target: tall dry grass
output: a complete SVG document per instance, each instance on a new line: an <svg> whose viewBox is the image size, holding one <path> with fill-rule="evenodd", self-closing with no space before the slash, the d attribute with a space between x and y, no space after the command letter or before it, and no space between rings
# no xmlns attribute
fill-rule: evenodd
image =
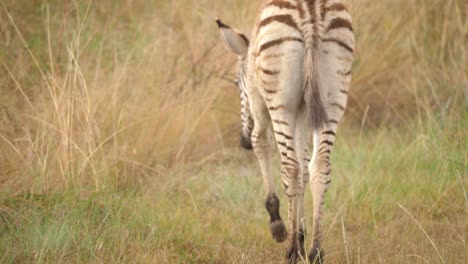
<svg viewBox="0 0 468 264"><path fill-rule="evenodd" d="M350 1L355 22L357 43L357 57L355 63L350 115L359 118L366 112L373 124L385 122L409 123L416 119L432 117L434 115L444 115L451 111L462 113L466 106L466 92L468 81L466 68L468 64L466 38L468 33L467 11L468 7L464 1L382 1L377 4L370 1Z"/></svg>
<svg viewBox="0 0 468 264"><path fill-rule="evenodd" d="M147 181L151 178L165 176L168 169L190 161L213 159L220 153L236 144L239 131L237 91L231 83L235 58L226 52L220 41L213 19L219 15L245 32L251 29L261 1L143 1L137 0L101 1L23 1L3 0L0 8L0 185L11 190L30 190L38 192L75 187L101 190ZM392 0L386 1L354 0L349 2L354 18L357 47L350 104L345 123L370 126L402 125L430 118L466 118L467 60L467 5L461 0Z"/></svg>

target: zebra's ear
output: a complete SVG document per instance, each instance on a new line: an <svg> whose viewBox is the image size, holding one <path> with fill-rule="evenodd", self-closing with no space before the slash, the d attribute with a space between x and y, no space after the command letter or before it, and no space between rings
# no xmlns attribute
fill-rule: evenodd
<svg viewBox="0 0 468 264"><path fill-rule="evenodd" d="M238 32L222 22L221 20L217 19L216 21L219 28L221 32L221 34L226 45L231 51L240 56L244 56L246 55L248 50L249 42L248 38L244 35Z"/></svg>

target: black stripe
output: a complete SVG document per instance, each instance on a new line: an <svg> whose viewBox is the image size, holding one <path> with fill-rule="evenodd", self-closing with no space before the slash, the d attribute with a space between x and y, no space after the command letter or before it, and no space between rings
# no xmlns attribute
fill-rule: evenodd
<svg viewBox="0 0 468 264"><path fill-rule="evenodd" d="M298 164L300 163L296 160L290 157L287 157L287 160L289 160L297 164Z"/></svg>
<svg viewBox="0 0 468 264"><path fill-rule="evenodd" d="M353 31L353 30L351 22L348 20L341 18L337 17L339 18L334 18L329 25L326 30L328 32L335 29L344 28L349 29L352 33Z"/></svg>
<svg viewBox="0 0 468 264"><path fill-rule="evenodd" d="M321 155L326 153L327 154L331 154L331 150L330 149L326 149L324 152L323 150L320 152L318 152L317 156L321 156Z"/></svg>
<svg viewBox="0 0 468 264"><path fill-rule="evenodd" d="M291 15L286 15L277 15L269 17L264 19L260 22L258 27L258 31L263 27L274 22L277 22L282 23L291 27L297 30L299 30L299 29L296 23Z"/></svg>
<svg viewBox="0 0 468 264"><path fill-rule="evenodd" d="M333 11L340 11L347 10L345 6L346 5L344 5L340 3L335 3L328 7L327 6L325 10L326 12Z"/></svg>
<svg viewBox="0 0 468 264"><path fill-rule="evenodd" d="M301 38L293 37L284 37L275 40L269 41L261 45L257 53L257 57L259 55L265 50L274 46L279 45L285 42L290 41L294 41L298 42L303 43L303 41Z"/></svg>
<svg viewBox="0 0 468 264"><path fill-rule="evenodd" d="M327 135L336 136L335 132L331 130L329 130L322 132L323 135Z"/></svg>
<svg viewBox="0 0 468 264"><path fill-rule="evenodd" d="M332 103L329 105L337 107L341 110L344 111L345 109L345 107L338 103L334 103L336 102Z"/></svg>
<svg viewBox="0 0 468 264"><path fill-rule="evenodd" d="M352 53L354 52L353 48L341 40L340 40L336 38L323 38L322 41L325 42L331 42L335 43Z"/></svg>
<svg viewBox="0 0 468 264"><path fill-rule="evenodd" d="M274 131L276 134L283 136L287 139L291 140L292 138L293 140L293 137L286 134L282 132Z"/></svg>
<svg viewBox="0 0 468 264"><path fill-rule="evenodd" d="M287 146L287 144L283 142L279 141L278 140L277 144L282 146L286 148L286 149L290 151L295 152L295 150L291 147Z"/></svg>
<svg viewBox="0 0 468 264"><path fill-rule="evenodd" d="M329 180L328 180L324 182L322 182L320 181L321 184L326 185L330 184L331 183L331 179Z"/></svg>
<svg viewBox="0 0 468 264"><path fill-rule="evenodd" d="M333 146L333 142L332 142L328 140L325 140L321 142L320 145L325 144L330 145L328 146Z"/></svg>

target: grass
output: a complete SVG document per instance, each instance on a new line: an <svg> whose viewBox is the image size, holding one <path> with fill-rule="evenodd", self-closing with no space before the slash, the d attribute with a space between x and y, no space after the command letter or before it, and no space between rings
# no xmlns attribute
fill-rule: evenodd
<svg viewBox="0 0 468 264"><path fill-rule="evenodd" d="M222 45L213 19L217 16L249 33L260 3L256 1L144 1L140 0L96 1L0 1L0 263L277 263L283 260L285 246L274 243L268 232L268 218L263 206L263 186L254 154L239 150L238 92L232 85L235 60ZM468 172L468 112L466 36L468 32L467 5L461 0L385 0L376 4L368 0L353 0L348 2L354 19L357 47L349 105L332 155L333 182L326 198L325 222L327 263L468 263ZM285 200L282 196L282 211L286 213ZM310 213L311 198L308 193L307 204Z"/></svg>
<svg viewBox="0 0 468 264"><path fill-rule="evenodd" d="M234 150L221 154L230 162L208 162L172 170L168 177L156 178L143 187L97 192L71 191L43 194L28 193L5 197L2 201L0 246L3 263L93 262L98 263L276 263L282 260L285 245L275 244L268 231L268 216L263 207L263 187L254 155ZM457 143L457 138L414 132L413 128L407 128L408 134L402 137L401 130L390 131L384 128L361 141L351 142L344 140L357 131L349 130L340 136L332 159L334 163L334 181L326 200L325 245L328 263L347 263L345 249L349 256L349 263L368 263L380 260L384 263L447 263L463 263L467 261L468 205L463 193L468 183L466 176L466 140L464 146ZM307 205L310 212L311 196L307 195ZM285 197L281 197L285 214ZM346 235L346 245L343 239L343 231ZM460 123L464 130L467 123Z"/></svg>

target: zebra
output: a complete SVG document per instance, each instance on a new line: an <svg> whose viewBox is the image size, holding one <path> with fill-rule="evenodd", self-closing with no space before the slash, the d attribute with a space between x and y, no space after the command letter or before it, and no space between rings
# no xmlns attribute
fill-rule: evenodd
<svg viewBox="0 0 468 264"><path fill-rule="evenodd" d="M241 139L242 146L248 149L253 149L259 163L266 193L265 205L270 217L270 231L276 242L284 242L289 235L289 244L286 257L288 263L296 263L300 258L308 258L311 262L322 263L324 259L322 244L323 234L321 224L325 194L331 182L331 168L330 157L338 126L346 108L354 51L354 36L351 17L342 0L269 0L264 3L250 39L217 18L216 21L225 44L238 58L237 84L240 91L242 128ZM288 201L288 218L289 226L287 230L279 212L280 202L276 194L271 168L271 134L273 134L280 155L281 167L281 179ZM311 246L306 257L304 246L305 235L304 212L304 187L309 181L313 197L312 238ZM313 141L312 158L310 158L308 144L311 137Z"/></svg>

